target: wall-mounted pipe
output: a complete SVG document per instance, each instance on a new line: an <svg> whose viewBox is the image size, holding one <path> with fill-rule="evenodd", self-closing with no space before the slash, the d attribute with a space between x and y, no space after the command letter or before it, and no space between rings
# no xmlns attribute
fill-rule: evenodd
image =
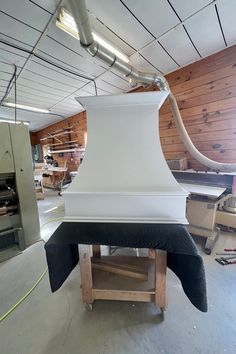
<svg viewBox="0 0 236 354"><path fill-rule="evenodd" d="M144 85L157 86L160 90L164 90L169 92L168 100L178 132L186 148L192 157L208 168L215 171L236 172L236 164L230 163L223 163L217 162L208 158L197 150L197 149L192 142L184 126L178 106L175 98L169 87L167 80L160 74L148 73L139 71L132 66L121 59L116 57L116 55L100 44L94 41L89 20L89 16L86 7L85 0L68 0L68 4L75 21L80 37L81 46L91 55L98 58L111 67L119 71L124 75L133 81Z"/></svg>

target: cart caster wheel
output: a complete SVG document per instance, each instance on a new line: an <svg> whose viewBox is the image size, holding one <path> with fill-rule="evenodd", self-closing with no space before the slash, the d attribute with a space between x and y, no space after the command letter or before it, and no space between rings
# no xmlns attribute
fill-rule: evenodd
<svg viewBox="0 0 236 354"><path fill-rule="evenodd" d="M205 248L205 252L207 255L211 255L212 250L208 248Z"/></svg>
<svg viewBox="0 0 236 354"><path fill-rule="evenodd" d="M90 312L92 312L93 308L93 306L94 305L87 303L84 305L86 310Z"/></svg>
<svg viewBox="0 0 236 354"><path fill-rule="evenodd" d="M165 309L163 308L161 308L161 317L164 322L165 319Z"/></svg>

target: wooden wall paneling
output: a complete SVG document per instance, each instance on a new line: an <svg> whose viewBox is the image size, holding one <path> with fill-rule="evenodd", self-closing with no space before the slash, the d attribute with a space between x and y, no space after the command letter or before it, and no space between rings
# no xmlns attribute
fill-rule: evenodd
<svg viewBox="0 0 236 354"><path fill-rule="evenodd" d="M218 70L225 66L230 65L236 64L235 49L235 45L229 48L218 53L212 55L197 62L191 64L181 69L171 73L167 75L169 84L172 86L188 81L203 75L210 72Z"/></svg>
<svg viewBox="0 0 236 354"><path fill-rule="evenodd" d="M236 111L235 107L230 109L213 111L214 112L203 112L200 114L193 116L186 116L182 117L185 125L192 125L204 123L210 123L218 121L225 121L226 126L227 124L227 120L230 119L234 119L236 116ZM163 114L160 116L159 125L160 129L169 129L170 127L175 125L174 119L171 115L167 116Z"/></svg>
<svg viewBox="0 0 236 354"><path fill-rule="evenodd" d="M185 126L195 146L205 155L210 158L220 162L236 162L236 45L225 50L188 66L168 75L166 77L177 100ZM174 123L173 118L167 103L165 103L160 112L160 122L159 122L161 142L164 154L166 158L179 158L185 156L188 158L190 168L201 169L206 169L189 155L180 139Z"/></svg>
<svg viewBox="0 0 236 354"><path fill-rule="evenodd" d="M176 98L179 100L184 100L198 96L205 95L212 93L219 90L223 90L227 88L236 86L236 75L230 75L232 76L225 77L223 80L221 79L214 80L201 85L182 92L176 94Z"/></svg>
<svg viewBox="0 0 236 354"><path fill-rule="evenodd" d="M203 142L212 141L216 143L223 138L223 139L230 140L234 140L235 142L236 136L236 130L227 129L223 131L210 132L212 133L208 133L192 134L191 137L193 143L199 142ZM161 137L162 146L163 150L165 146L167 144L173 144L171 145L180 144L181 140L179 136L176 131L176 135L175 135L168 137Z"/></svg>
<svg viewBox="0 0 236 354"><path fill-rule="evenodd" d="M184 109L181 109L181 107L180 107L181 115L183 118L198 115L202 113L206 114L207 113L220 111L221 110L232 109L236 108L236 100L233 96L232 98L225 99L216 101L217 102L212 102L201 105L196 105L196 106ZM162 118L165 119L169 119L173 118L171 113L166 113L161 107L160 113Z"/></svg>
<svg viewBox="0 0 236 354"><path fill-rule="evenodd" d="M55 139L49 139L41 141L41 145L46 146L51 146L51 144L57 144L52 146L53 148L60 149L68 148L69 145L68 142L71 141L78 144L82 147L84 147L84 134L87 130L86 123L86 112L82 112L78 114L56 123L39 131L36 133L38 141L42 138L46 137L49 134L53 134L56 132L71 131L71 133L63 135L58 136L58 138L61 142L61 143ZM66 165L68 169L68 177L70 171L75 171L79 168L81 156L79 152L69 152L67 153L63 153L63 156L58 154L54 154L54 159L58 161L59 166L63 166Z"/></svg>
<svg viewBox="0 0 236 354"><path fill-rule="evenodd" d="M218 140L216 144L214 141L199 142L195 142L194 145L203 152L208 151L228 150L235 150L236 148L236 139L234 140ZM186 151L186 149L183 143L178 143L176 144L166 144L163 149L164 152L181 152L181 153Z"/></svg>
<svg viewBox="0 0 236 354"><path fill-rule="evenodd" d="M201 133L206 133L210 134L211 132L220 131L222 132L225 128L234 130L234 134L236 134L236 119L232 118L225 121L224 120L212 122L207 122L199 124L191 125L185 124L185 127L189 134L189 135ZM169 136L173 136L178 134L177 129L176 129L173 124L169 129L162 129L161 132L161 136L164 137Z"/></svg>

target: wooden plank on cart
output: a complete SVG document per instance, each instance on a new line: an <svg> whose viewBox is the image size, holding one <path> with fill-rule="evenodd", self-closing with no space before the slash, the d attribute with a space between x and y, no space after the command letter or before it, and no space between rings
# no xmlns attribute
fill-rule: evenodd
<svg viewBox="0 0 236 354"><path fill-rule="evenodd" d="M82 301L87 304L89 304L93 302L94 301L92 291L92 277L91 256L91 252L92 246L90 245L79 245L79 249L80 267L81 283Z"/></svg>
<svg viewBox="0 0 236 354"><path fill-rule="evenodd" d="M166 278L167 260L167 252L165 251L160 250L156 250L156 266L155 293L155 303L159 308L163 310L166 308L167 304L166 282Z"/></svg>

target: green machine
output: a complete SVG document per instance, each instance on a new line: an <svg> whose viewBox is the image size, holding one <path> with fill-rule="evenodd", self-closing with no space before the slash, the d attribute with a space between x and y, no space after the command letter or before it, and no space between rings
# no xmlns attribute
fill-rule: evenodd
<svg viewBox="0 0 236 354"><path fill-rule="evenodd" d="M17 244L21 250L36 242L40 239L40 229L34 182L32 158L30 140L28 126L22 123L10 124L5 122L0 124L0 249L5 248L13 244Z"/></svg>

